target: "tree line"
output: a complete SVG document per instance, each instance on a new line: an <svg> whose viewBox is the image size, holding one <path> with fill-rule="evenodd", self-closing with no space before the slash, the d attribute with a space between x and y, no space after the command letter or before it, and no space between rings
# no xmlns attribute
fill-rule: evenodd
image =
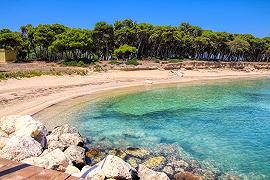
<svg viewBox="0 0 270 180"><path fill-rule="evenodd" d="M126 19L122 21L116 21L113 25L105 22L98 22L92 30L88 29L70 28L60 24L41 24L36 26L28 25L22 26L20 32L13 32L8 29L4 29L0 30L0 48L13 49L17 51L18 59L23 60L41 60L52 61L74 59L104 60L137 58L138 59L182 59L184 58L206 60L239 61L253 61L268 62L270 59L270 37L260 38L255 37L249 34L234 34L226 32L216 32L209 30L205 30L200 27L192 25L186 22L182 23L178 27L174 26L156 26L146 23L138 23L130 19Z"/></svg>

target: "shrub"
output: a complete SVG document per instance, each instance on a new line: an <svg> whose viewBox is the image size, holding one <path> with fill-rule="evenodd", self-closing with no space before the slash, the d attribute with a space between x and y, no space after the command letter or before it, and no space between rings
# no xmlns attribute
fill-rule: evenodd
<svg viewBox="0 0 270 180"><path fill-rule="evenodd" d="M180 59L171 59L167 62L172 63L178 63L183 61Z"/></svg>
<svg viewBox="0 0 270 180"><path fill-rule="evenodd" d="M109 63L109 64L114 65L115 65L119 63L115 60L111 60Z"/></svg>
<svg viewBox="0 0 270 180"><path fill-rule="evenodd" d="M104 71L104 70L101 65L98 64L94 66L94 71L99 72Z"/></svg>
<svg viewBox="0 0 270 180"><path fill-rule="evenodd" d="M80 67L85 66L85 64L82 60L78 61L74 60L66 60L68 61L64 61L63 64L67 66L76 66Z"/></svg>
<svg viewBox="0 0 270 180"><path fill-rule="evenodd" d="M56 70L51 69L50 71L43 71L37 70L23 71L5 72L0 72L0 81L12 78L18 79L25 78L29 78L37 76L45 75L60 76L66 74L70 75L73 74L79 75L83 76L88 74L88 70L66 70L62 71Z"/></svg>
<svg viewBox="0 0 270 180"><path fill-rule="evenodd" d="M132 59L125 62L126 65L135 65L136 66L140 64L137 60L138 59Z"/></svg>

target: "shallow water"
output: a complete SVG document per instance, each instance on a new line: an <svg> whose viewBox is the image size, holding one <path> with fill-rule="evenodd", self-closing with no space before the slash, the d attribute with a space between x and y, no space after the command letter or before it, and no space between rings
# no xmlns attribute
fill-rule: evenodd
<svg viewBox="0 0 270 180"><path fill-rule="evenodd" d="M71 123L79 128L81 133L91 139L93 144L99 144L105 139L111 142L115 147L132 146L141 146L151 148L161 143L170 144L175 144L181 147L187 154L203 163L210 163L219 168L224 172L233 172L244 177L263 179L270 179L270 79L265 78L258 80L241 80L225 82L196 84L184 86L178 86L167 88L152 89L140 92L103 99L94 103L86 103L78 109L71 109L67 117L72 119Z"/></svg>

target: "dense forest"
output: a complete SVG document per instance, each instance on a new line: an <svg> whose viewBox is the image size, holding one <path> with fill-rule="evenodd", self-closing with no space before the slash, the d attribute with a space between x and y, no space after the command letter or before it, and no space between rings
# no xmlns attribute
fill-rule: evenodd
<svg viewBox="0 0 270 180"><path fill-rule="evenodd" d="M204 30L197 26L193 26L188 23L183 23L179 26L156 26L145 23L138 23L129 19L121 21L117 21L112 25L105 22L98 22L92 30L75 28L70 28L60 24L41 24L35 27L31 25L26 25L21 27L21 32L13 32L8 29L4 29L0 30L0 48L15 49L17 52L19 60L39 60L52 61L74 59L105 60L120 59L129 59L133 58L142 59L181 59L186 58L190 59L211 60L234 61L253 61L268 62L270 59L270 37L262 38L258 38L248 34L233 34L225 32L216 32L209 30Z"/></svg>

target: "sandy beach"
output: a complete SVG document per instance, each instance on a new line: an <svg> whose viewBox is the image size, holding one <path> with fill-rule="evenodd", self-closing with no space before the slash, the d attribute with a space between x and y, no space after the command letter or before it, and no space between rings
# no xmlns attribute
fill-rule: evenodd
<svg viewBox="0 0 270 180"><path fill-rule="evenodd" d="M177 75L177 71L163 70L151 70L129 71L122 71L113 70L105 72L91 72L86 76L80 76L76 75L72 76L64 75L66 76L45 76L20 79L21 80L13 79L6 80L0 82L0 116L15 114L19 114L21 115L28 114L32 115L50 106L69 99L90 94L97 92L103 92L114 89L139 86L143 85L150 86L167 83L177 83L201 80L208 80L230 78L253 78L266 76L270 76L270 71L262 71L264 70L250 72L230 70L192 70L178 71L183 74L183 78ZM148 83L152 81L152 85Z"/></svg>

